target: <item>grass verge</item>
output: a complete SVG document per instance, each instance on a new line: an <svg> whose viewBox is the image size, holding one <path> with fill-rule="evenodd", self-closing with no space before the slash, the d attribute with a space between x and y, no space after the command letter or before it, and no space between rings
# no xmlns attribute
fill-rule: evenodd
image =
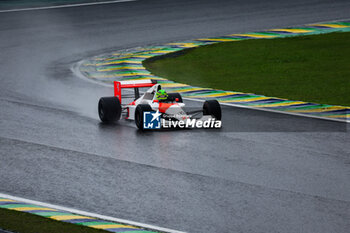
<svg viewBox="0 0 350 233"><path fill-rule="evenodd" d="M183 55L175 57L165 57L161 59L144 61L144 66L154 74L161 77L178 82L203 87L208 87L230 91L238 91L288 99L327 104L350 106L350 32L336 33L274 39L255 39L233 42L228 42L205 46L190 50Z"/></svg>
<svg viewBox="0 0 350 233"><path fill-rule="evenodd" d="M6 230L12 231L20 233L61 233L65 232L74 233L102 233L107 231L90 228L85 226L81 226L74 224L62 222L27 213L11 210L0 208L0 228Z"/></svg>

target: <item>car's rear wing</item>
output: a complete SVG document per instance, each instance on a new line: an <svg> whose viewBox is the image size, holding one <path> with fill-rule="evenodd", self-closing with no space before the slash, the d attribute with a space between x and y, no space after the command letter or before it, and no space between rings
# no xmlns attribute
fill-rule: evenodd
<svg viewBox="0 0 350 233"><path fill-rule="evenodd" d="M158 83L156 82L158 81L151 79L147 80L140 80L122 81L114 81L114 96L119 98L120 104L122 100L121 99L122 95L121 92L123 88L134 88L135 98L135 99L139 98L140 94L139 93L139 88L147 87L151 87Z"/></svg>

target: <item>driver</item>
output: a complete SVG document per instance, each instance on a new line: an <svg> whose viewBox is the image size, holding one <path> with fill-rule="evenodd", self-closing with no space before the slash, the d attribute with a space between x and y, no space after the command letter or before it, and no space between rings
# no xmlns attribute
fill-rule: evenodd
<svg viewBox="0 0 350 233"><path fill-rule="evenodd" d="M167 101L168 97L168 95L166 91L161 89L156 93L156 98L160 101L158 102L163 102Z"/></svg>

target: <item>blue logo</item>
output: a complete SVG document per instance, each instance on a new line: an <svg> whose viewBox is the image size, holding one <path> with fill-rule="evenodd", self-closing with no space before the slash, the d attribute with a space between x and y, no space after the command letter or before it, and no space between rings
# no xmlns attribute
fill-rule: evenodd
<svg viewBox="0 0 350 233"><path fill-rule="evenodd" d="M160 129L161 127L161 120L160 118L161 114L157 109L157 112L144 112L144 129Z"/></svg>

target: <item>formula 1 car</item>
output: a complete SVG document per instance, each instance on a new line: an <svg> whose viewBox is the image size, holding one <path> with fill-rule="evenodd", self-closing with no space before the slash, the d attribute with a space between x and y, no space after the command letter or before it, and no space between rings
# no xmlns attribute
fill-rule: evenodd
<svg viewBox="0 0 350 233"><path fill-rule="evenodd" d="M198 110L185 112L184 108L185 104L182 99L181 95L178 93L168 93L168 96L166 100L158 100L156 97L156 92L161 90L161 84L158 84L156 80L135 80L133 81L114 81L114 97L101 97L98 104L98 112L101 121L105 123L112 123L124 118L128 120L134 120L137 127L141 130L145 130L144 119L144 112L156 112L159 114L161 121L178 121L192 119L197 115L202 113L202 117L195 119L206 119L210 118L221 121L221 107L217 100L208 100L204 102L203 108ZM134 89L133 95L127 94L122 94L122 89L130 89L130 88ZM122 103L122 97L132 99L134 100L127 104ZM145 88L148 87L150 88L141 95L139 88Z"/></svg>

